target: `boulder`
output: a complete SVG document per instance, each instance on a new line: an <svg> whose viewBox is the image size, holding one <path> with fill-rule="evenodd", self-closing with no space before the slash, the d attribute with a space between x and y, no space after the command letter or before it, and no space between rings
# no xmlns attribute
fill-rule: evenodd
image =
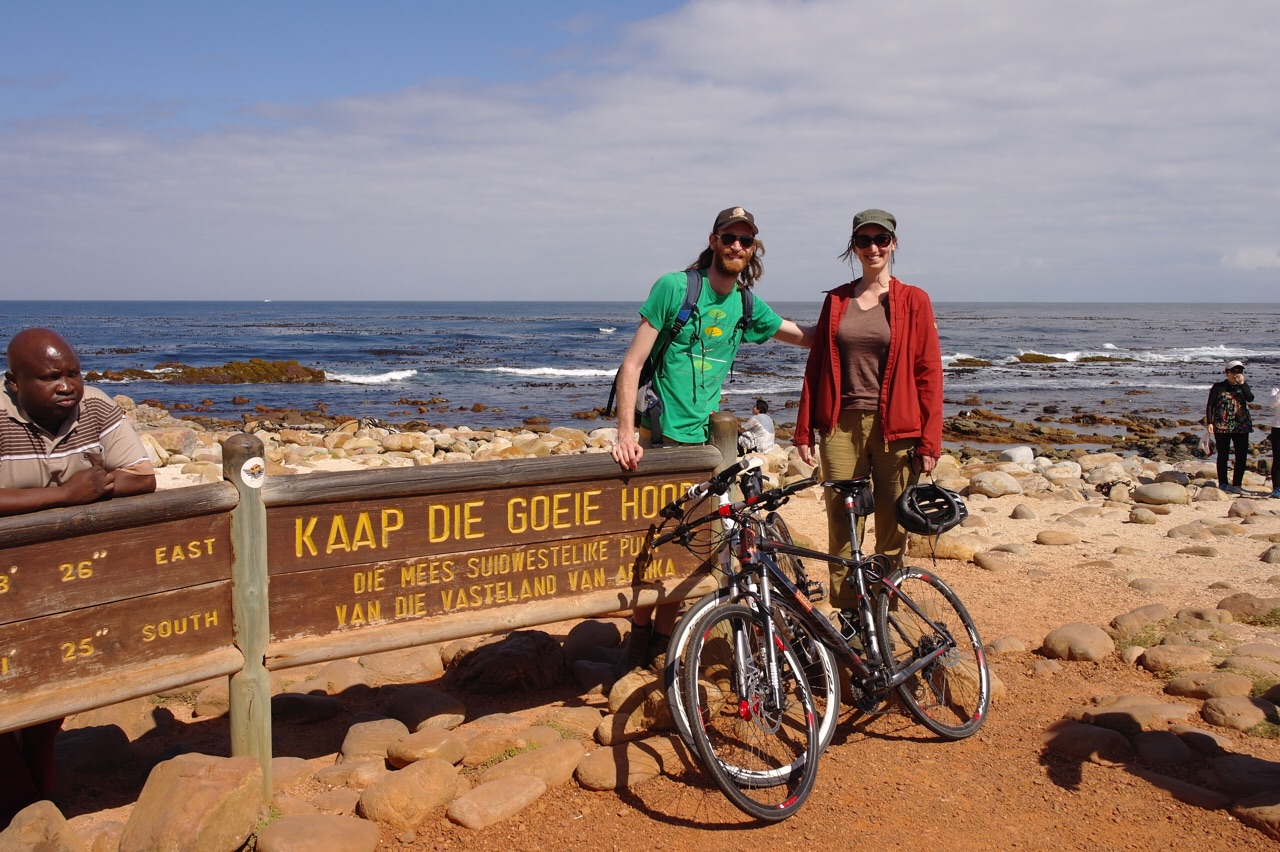
<svg viewBox="0 0 1280 852"><path fill-rule="evenodd" d="M237 848L249 838L258 819L262 796L263 770L252 757L219 758L191 752L160 763L150 773L126 824L120 843L120 852L153 852L157 850L172 850L184 852L223 852Z"/></svg>
<svg viewBox="0 0 1280 852"><path fill-rule="evenodd" d="M328 814L285 816L266 825L257 836L255 852L374 852L380 843L381 833L375 823L353 817Z"/></svg>
<svg viewBox="0 0 1280 852"><path fill-rule="evenodd" d="M5 852L88 852L87 848L56 806L51 801L43 800L32 804L18 812L0 834L0 849Z"/></svg>
<svg viewBox="0 0 1280 852"><path fill-rule="evenodd" d="M527 775L512 775L485 782L461 795L450 804L446 814L449 820L469 829L478 830L502 821L518 813L538 799L547 790L547 785L539 778Z"/></svg>
<svg viewBox="0 0 1280 852"><path fill-rule="evenodd" d="M1104 659L1115 652L1115 644L1111 637L1103 630L1097 626L1080 622L1074 622L1051 631L1044 639L1040 651L1046 656L1052 659L1059 659L1083 661L1095 661Z"/></svg>
<svg viewBox="0 0 1280 852"><path fill-rule="evenodd" d="M414 763L403 769L393 772L366 788L360 795L358 810L362 816L400 830L411 829L419 825L437 809L443 807L453 800L458 786L458 776L454 766L443 760L425 759Z"/></svg>
<svg viewBox="0 0 1280 852"><path fill-rule="evenodd" d="M1154 482L1138 486L1132 493L1132 498L1135 503L1158 505L1189 505L1190 497L1186 488L1175 482Z"/></svg>

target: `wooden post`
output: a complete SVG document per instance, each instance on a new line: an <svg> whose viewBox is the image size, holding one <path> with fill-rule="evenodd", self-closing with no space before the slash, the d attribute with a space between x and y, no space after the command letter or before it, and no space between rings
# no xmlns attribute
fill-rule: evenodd
<svg viewBox="0 0 1280 852"><path fill-rule="evenodd" d="M269 804L272 798L271 693L265 658L270 636L268 610L267 532L266 511L261 492L266 467L263 444L256 436L240 432L223 442L223 476L237 488L239 503L232 512L231 531L233 553L232 574L232 592L234 640L245 658L244 669L230 677L229 694L232 756L256 756L263 771L263 802Z"/></svg>
<svg viewBox="0 0 1280 852"><path fill-rule="evenodd" d="M738 433L739 421L737 417L729 413L717 411L710 414L710 437L709 444L717 448L721 454L721 460L715 471L720 472L738 459Z"/></svg>

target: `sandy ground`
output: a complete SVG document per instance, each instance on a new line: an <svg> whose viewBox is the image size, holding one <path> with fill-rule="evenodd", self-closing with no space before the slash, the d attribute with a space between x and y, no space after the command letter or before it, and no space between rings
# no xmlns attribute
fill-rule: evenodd
<svg viewBox="0 0 1280 852"><path fill-rule="evenodd" d="M733 809L697 769L618 793L593 793L569 785L552 790L513 819L477 833L454 826L441 815L409 833L384 831L384 849L523 849L737 849L747 844L820 849L1162 849L1175 848L1275 849L1275 842L1222 811L1206 810L1173 800L1134 772L1142 763L1117 768L1069 761L1044 752L1043 730L1072 708L1101 695L1139 694L1197 707L1199 702L1162 696L1163 681L1115 659L1100 663L1065 663L1057 674L1037 674L1034 651L1049 630L1076 620L1105 626L1117 615L1157 601L1173 609L1211 606L1237 590L1270 597L1280 593L1271 580L1280 570L1259 561L1269 544L1252 536L1280 533L1280 501L1259 499L1255 506L1266 514L1246 523L1227 517L1228 501L1175 507L1155 525L1127 524L1128 507L1112 504L1069 515L1087 504L1022 496L970 500L971 528L1001 543L1022 543L1026 553L1010 557L1012 567L994 574L967 563L939 559L936 570L960 593L987 641L1016 636L1029 650L992 658L993 669L1007 689L981 732L962 743L941 743L901 713L846 717L822 763L816 791L800 814L779 825L760 826ZM344 728L341 717L329 725L278 728L275 754L306 757L317 768L331 763ZM121 777L100 788L82 789L66 804L66 814L92 814L93 821L125 819L142 780ZM565 690L501 699L468 699L473 716L493 710L535 716L553 704L600 706L604 700ZM1169 528L1205 517L1219 520L1239 533L1214 538L1215 557L1179 555L1190 542L1167 537ZM782 510L795 535L824 544L826 520L815 497L802 494ZM226 754L224 724L192 720L176 705L180 738L197 750ZM1221 730L1240 752L1280 762L1278 742ZM1044 529L1072 530L1082 541L1074 546L1045 546L1033 542ZM1152 578L1168 584L1159 596L1136 591L1130 584L1136 578ZM1198 784L1206 767L1200 763L1164 772ZM1280 638L1258 628L1236 628L1239 641ZM1032 508L1036 520L1012 520L1009 515L1020 502ZM282 792L306 798L320 791L309 782ZM561 636L570 625L553 625L547 629Z"/></svg>

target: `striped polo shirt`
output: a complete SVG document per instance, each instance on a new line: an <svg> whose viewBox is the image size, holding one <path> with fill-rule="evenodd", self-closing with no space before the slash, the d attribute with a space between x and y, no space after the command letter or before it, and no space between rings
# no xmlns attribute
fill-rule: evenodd
<svg viewBox="0 0 1280 852"><path fill-rule="evenodd" d="M0 488L38 488L61 484L74 474L91 466L86 453L97 453L103 456L104 468L109 471L124 469L139 475L153 475L154 470L146 450L119 407L100 390L86 385L82 401L55 435L29 420L19 407L16 400L7 388L0 395Z"/></svg>

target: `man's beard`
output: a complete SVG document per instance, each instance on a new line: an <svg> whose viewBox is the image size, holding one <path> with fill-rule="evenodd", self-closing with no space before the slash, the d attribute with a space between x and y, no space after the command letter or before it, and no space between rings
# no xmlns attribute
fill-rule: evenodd
<svg viewBox="0 0 1280 852"><path fill-rule="evenodd" d="M746 269L749 262L749 256L737 257L726 257L723 253L717 252L714 257L714 264L717 271L723 274L736 278Z"/></svg>

